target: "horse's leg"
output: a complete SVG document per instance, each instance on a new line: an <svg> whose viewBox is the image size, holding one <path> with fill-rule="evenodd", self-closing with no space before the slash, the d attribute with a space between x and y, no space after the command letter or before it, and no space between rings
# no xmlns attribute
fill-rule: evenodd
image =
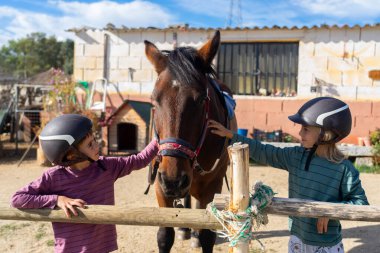
<svg viewBox="0 0 380 253"><path fill-rule="evenodd" d="M159 253L169 253L173 245L175 235L174 228L170 227L161 227L158 229L157 236L157 244L158 242ZM173 205L173 199L169 199L165 198L163 193L159 185L156 180L155 188L156 196L158 203L160 207L172 207Z"/></svg>
<svg viewBox="0 0 380 253"><path fill-rule="evenodd" d="M213 252L213 248L216 240L216 233L208 229L201 229L199 233L199 240L202 248L202 252L205 253L211 253Z"/></svg>
<svg viewBox="0 0 380 253"><path fill-rule="evenodd" d="M202 248L202 252L205 253L211 253L213 252L213 248L216 241L216 233L208 229L201 229L199 232L199 241ZM200 200L200 208L205 209L210 202L213 201L214 196L214 192L206 192L202 197ZM224 174L217 180L213 180L215 181L207 186L211 189L215 189L216 192L219 193L221 192L223 184L223 178ZM220 168L221 171L224 168ZM226 164L222 161L223 163L221 164Z"/></svg>
<svg viewBox="0 0 380 253"><path fill-rule="evenodd" d="M169 253L172 246L173 246L174 240L174 234L175 236L174 228L170 227L160 227L157 233L157 241L158 243L159 253Z"/></svg>
<svg viewBox="0 0 380 253"><path fill-rule="evenodd" d="M216 240L216 233L208 229L200 229L199 232L198 237L200 245L202 248L202 252L205 253L211 253L213 252L213 248ZM206 208L207 204L212 201L206 200L206 202L202 203L201 201L201 208ZM211 198L212 200L213 196L213 194Z"/></svg>
<svg viewBox="0 0 380 253"><path fill-rule="evenodd" d="M181 240L186 240L190 239L191 235L191 229L189 228L180 228L178 229L177 238ZM187 208L191 208L191 197L188 193L184 199L184 207Z"/></svg>
<svg viewBox="0 0 380 253"><path fill-rule="evenodd" d="M197 230L193 229L191 233L191 248L197 248L201 247L201 245L199 239L199 230ZM200 207L200 201L194 198L193 197L192 204L192 208L195 209L199 209Z"/></svg>

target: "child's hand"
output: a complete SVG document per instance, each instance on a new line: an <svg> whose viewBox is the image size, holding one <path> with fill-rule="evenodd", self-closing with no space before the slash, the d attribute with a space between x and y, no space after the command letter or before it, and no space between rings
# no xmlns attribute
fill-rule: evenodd
<svg viewBox="0 0 380 253"><path fill-rule="evenodd" d="M211 133L218 135L222 137L226 137L230 139L233 137L233 132L225 128L224 126L217 122L213 120L209 120L208 124L208 128L212 128Z"/></svg>
<svg viewBox="0 0 380 253"><path fill-rule="evenodd" d="M317 230L319 234L326 233L327 233L328 227L328 225L329 219L324 217L322 218L318 218L317 225Z"/></svg>
<svg viewBox="0 0 380 253"><path fill-rule="evenodd" d="M83 208L85 207L86 203L84 200L80 199L73 199L63 196L58 196L57 206L64 210L65 213L68 218L72 217L71 216L70 211L76 216L78 216L78 214L74 207L75 206L77 206Z"/></svg>

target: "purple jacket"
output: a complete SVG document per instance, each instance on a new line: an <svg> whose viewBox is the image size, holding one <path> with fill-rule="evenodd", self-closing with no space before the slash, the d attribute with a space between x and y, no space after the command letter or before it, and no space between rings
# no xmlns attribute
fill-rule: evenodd
<svg viewBox="0 0 380 253"><path fill-rule="evenodd" d="M75 199L82 199L90 205L115 205L114 188L114 182L119 178L128 175L131 171L140 169L146 167L158 152L158 146L154 139L145 149L138 154L125 157L100 157L98 161L93 163L86 169L80 170L59 166L53 167L44 172L42 176L21 189L14 194L11 201L11 205L16 208L55 208L57 204L58 195L64 196ZM82 224L52 222L55 239L55 252L75 253L82 252L110 252L117 249L116 225Z"/></svg>

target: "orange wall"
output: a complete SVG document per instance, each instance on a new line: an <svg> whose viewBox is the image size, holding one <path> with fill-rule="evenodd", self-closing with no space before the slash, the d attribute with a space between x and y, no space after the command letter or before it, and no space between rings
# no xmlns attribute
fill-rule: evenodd
<svg viewBox="0 0 380 253"><path fill-rule="evenodd" d="M284 99L278 98L279 99L257 97L259 98L237 98L236 114L239 128L244 128L248 129L248 137L252 137L253 131L255 128L265 131L281 130L297 138L300 127L289 120L287 116L294 114L307 100ZM370 132L380 127L380 102L364 101L344 101L349 104L353 120L351 134L346 138L342 140L342 143L358 144L358 137L363 137L368 136Z"/></svg>
<svg viewBox="0 0 380 253"><path fill-rule="evenodd" d="M248 137L252 137L254 128L267 131L281 130L297 138L300 127L289 120L288 116L296 113L301 106L308 100L304 99L278 98L252 97L248 98L241 97L236 99L237 105L235 110L239 128L244 128L248 129ZM380 101L354 101L344 100L349 104L353 120L351 134L341 142L345 143L358 144L358 137L362 137L369 136L370 132L380 127ZM122 100L119 95L113 94L108 96L107 108L115 110L122 104ZM150 102L149 96L126 96L122 98Z"/></svg>

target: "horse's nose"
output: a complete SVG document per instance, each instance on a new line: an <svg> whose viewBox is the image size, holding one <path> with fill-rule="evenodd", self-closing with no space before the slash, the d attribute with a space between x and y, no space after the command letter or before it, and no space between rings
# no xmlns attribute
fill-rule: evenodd
<svg viewBox="0 0 380 253"><path fill-rule="evenodd" d="M186 194L190 184L190 180L188 176L184 172L181 176L173 178L172 177L168 177L166 173L164 172L158 172L158 179L162 189L165 195L169 197L182 197L182 195Z"/></svg>

